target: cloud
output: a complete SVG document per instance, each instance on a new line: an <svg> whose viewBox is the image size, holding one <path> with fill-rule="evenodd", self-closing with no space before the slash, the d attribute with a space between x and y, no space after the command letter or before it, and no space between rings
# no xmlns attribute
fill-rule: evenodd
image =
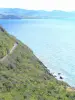
<svg viewBox="0 0 75 100"><path fill-rule="evenodd" d="M72 11L73 10L74 12L75 8L75 0L1 0L0 3L0 7L3 7L10 8L8 7L13 8L18 8L31 9L35 9L38 10L36 9L47 10L61 10Z"/></svg>

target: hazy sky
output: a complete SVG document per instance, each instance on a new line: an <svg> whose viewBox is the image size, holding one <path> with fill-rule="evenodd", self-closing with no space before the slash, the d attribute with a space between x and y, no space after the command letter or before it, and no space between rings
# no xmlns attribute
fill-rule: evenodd
<svg viewBox="0 0 75 100"><path fill-rule="evenodd" d="M45 10L60 10L71 11L75 11L75 0L0 0L0 7L5 7L10 8L8 7L13 8L20 8L29 9L33 9L38 10L36 9Z"/></svg>

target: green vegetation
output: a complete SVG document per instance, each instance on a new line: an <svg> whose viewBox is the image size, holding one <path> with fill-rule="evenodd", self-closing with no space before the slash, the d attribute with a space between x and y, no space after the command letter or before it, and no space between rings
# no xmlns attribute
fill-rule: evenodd
<svg viewBox="0 0 75 100"><path fill-rule="evenodd" d="M43 64L33 53L29 48L18 40L12 37L4 31L5 32L0 32L0 45L2 40L4 44L2 46L4 45L4 49L3 47L1 52L0 50L0 56L2 52L6 52L6 50L5 48L9 49L7 50L11 49L15 41L19 42L17 47L13 52L12 54L8 54L7 58L2 62L0 62L0 100L75 100L75 92L73 91L74 92L67 91L67 84L63 82L61 82L57 80L50 74L48 69Z"/></svg>
<svg viewBox="0 0 75 100"><path fill-rule="evenodd" d="M13 37L9 36L5 30L1 27L0 28L0 58L3 58L10 50L14 44L15 40Z"/></svg>

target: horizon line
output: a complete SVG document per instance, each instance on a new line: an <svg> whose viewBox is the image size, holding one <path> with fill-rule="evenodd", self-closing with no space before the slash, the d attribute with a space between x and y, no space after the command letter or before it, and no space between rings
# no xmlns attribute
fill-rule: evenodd
<svg viewBox="0 0 75 100"><path fill-rule="evenodd" d="M27 10L40 11L44 11L49 12L56 11L69 12L75 12L75 10L68 11L64 10L57 10L55 9L51 10L39 9L29 9L23 8L13 7L15 8L11 7L0 7L0 9L20 9Z"/></svg>

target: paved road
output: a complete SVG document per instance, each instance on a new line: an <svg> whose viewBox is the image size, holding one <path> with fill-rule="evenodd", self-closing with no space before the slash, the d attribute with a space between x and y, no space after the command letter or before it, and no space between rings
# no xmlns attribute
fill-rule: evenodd
<svg viewBox="0 0 75 100"><path fill-rule="evenodd" d="M18 45L18 43L14 43L14 45L8 54L1 59L0 60L0 61L4 61L8 56L8 55L13 53L13 52L16 48Z"/></svg>

